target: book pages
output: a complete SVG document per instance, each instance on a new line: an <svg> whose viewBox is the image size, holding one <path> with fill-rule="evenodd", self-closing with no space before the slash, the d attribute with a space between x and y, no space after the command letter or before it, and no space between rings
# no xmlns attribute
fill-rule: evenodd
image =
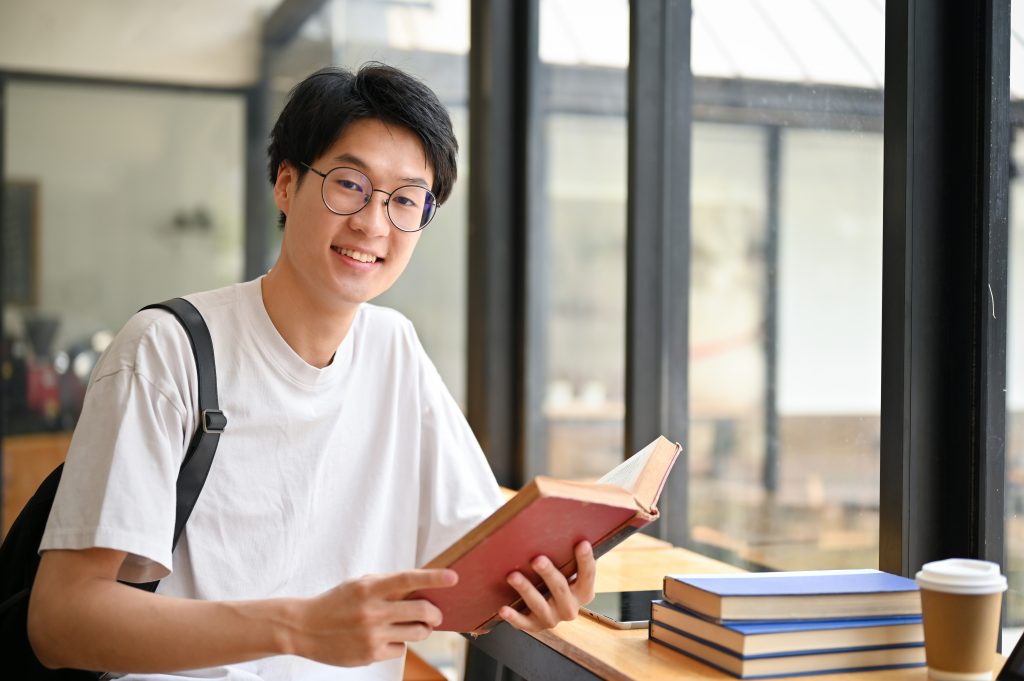
<svg viewBox="0 0 1024 681"><path fill-rule="evenodd" d="M657 441L655 441L626 460L607 473L597 481L600 483L613 484L631 492L635 491L637 483L657 445Z"/></svg>

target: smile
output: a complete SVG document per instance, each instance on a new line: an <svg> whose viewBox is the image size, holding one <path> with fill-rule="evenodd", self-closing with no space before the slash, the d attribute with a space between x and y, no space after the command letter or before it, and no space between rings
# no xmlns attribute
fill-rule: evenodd
<svg viewBox="0 0 1024 681"><path fill-rule="evenodd" d="M364 263L373 263L378 260L377 256L348 248L332 246L331 249L340 254Z"/></svg>

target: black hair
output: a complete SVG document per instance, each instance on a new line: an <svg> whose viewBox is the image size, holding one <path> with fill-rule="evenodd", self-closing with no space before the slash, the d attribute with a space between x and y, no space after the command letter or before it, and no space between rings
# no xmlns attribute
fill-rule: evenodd
<svg viewBox="0 0 1024 681"><path fill-rule="evenodd" d="M294 166L301 181L307 171L300 163L311 163L322 155L344 132L350 124L363 119L376 119L386 124L402 126L417 134L434 175L432 191L440 204L447 200L455 181L458 144L453 131L450 116L433 91L418 79L396 68L377 62L368 62L355 73L336 67L323 68L310 75L293 88L272 130L268 149L270 182L275 184L281 162L288 161ZM283 229L285 217L282 212L279 223Z"/></svg>

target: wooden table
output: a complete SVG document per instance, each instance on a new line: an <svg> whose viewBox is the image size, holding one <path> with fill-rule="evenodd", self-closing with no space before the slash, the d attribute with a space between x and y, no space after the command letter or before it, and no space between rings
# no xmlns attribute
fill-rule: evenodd
<svg viewBox="0 0 1024 681"><path fill-rule="evenodd" d="M487 635L470 640L470 654L467 662L466 681L490 681L508 679L508 670L530 681L592 681L599 679L618 681L657 681L663 679L736 679L730 675L648 640L646 630L617 630L583 616L544 632L529 636L502 623ZM709 573L742 572L737 568L643 535L635 535L598 561L597 591L661 589L663 575L670 573ZM916 668L796 677L826 681L926 681L926 668Z"/></svg>
<svg viewBox="0 0 1024 681"><path fill-rule="evenodd" d="M3 439L3 468L2 473L3 495L2 518L0 522L0 536L5 536L11 525L38 486L57 465L63 462L71 440L71 432L59 432L12 436Z"/></svg>

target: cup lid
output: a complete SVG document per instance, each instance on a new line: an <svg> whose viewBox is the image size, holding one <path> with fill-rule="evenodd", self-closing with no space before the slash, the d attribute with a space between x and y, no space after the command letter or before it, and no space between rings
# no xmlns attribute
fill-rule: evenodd
<svg viewBox="0 0 1024 681"><path fill-rule="evenodd" d="M999 565L993 562L970 559L953 558L925 564L915 577L919 587L942 592L962 594L986 594L1007 591L1007 578L1001 574Z"/></svg>

